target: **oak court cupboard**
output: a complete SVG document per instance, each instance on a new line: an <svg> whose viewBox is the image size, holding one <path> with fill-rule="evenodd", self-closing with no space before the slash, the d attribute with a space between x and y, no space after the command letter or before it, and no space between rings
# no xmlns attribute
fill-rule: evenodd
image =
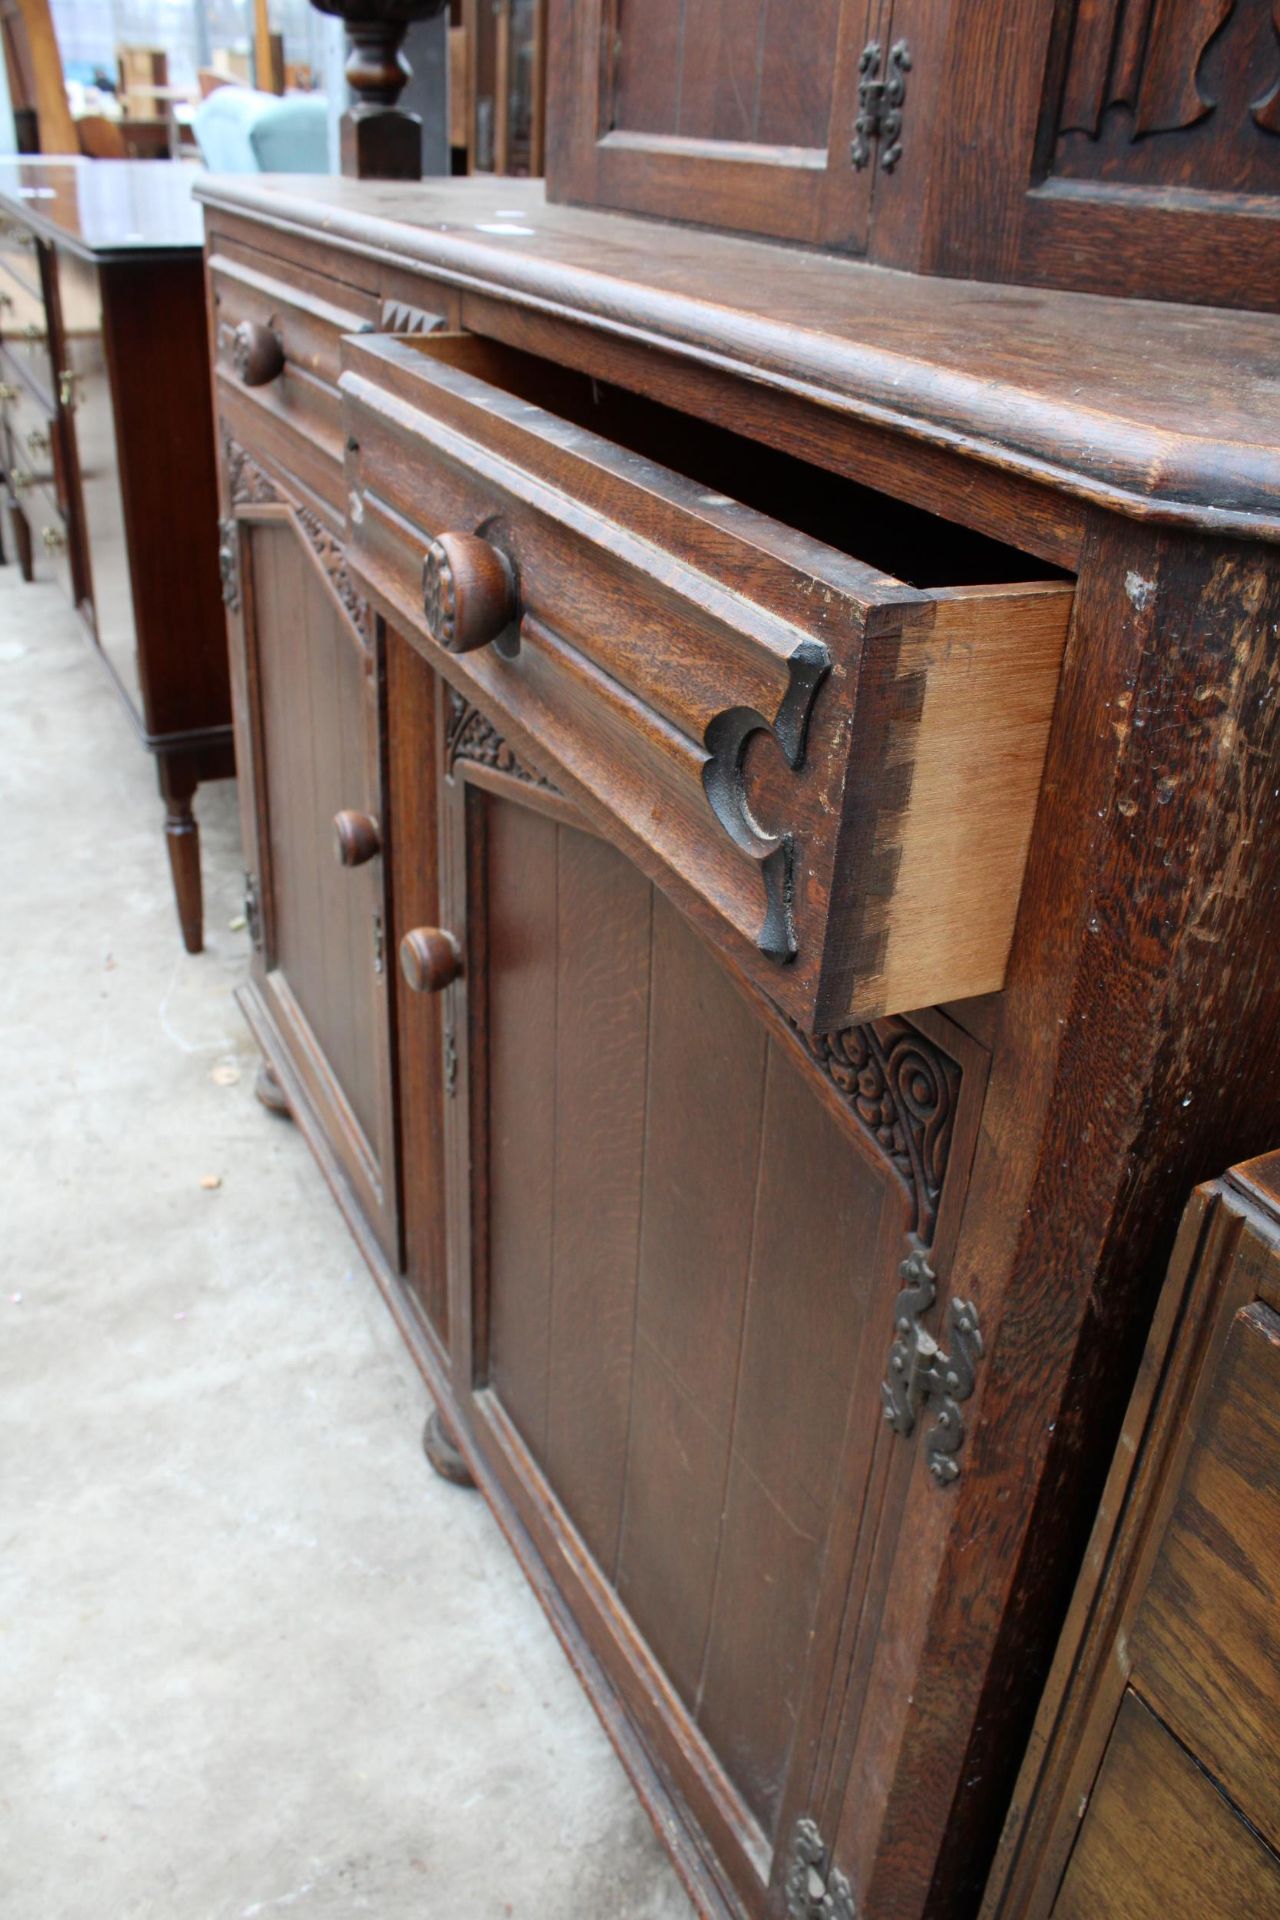
<svg viewBox="0 0 1280 1920"><path fill-rule="evenodd" d="M1227 7L804 6L782 34L770 8L635 8L551 6L547 183L249 179L201 182L221 487L221 538L254 956L243 1003L266 1058L264 1092L304 1128L439 1404L428 1450L489 1498L702 1912L811 1920L975 1913L1188 1187L1273 1140L1280 1115L1275 939L1280 501L1273 313L1275 139L1265 101L1277 43Z"/></svg>

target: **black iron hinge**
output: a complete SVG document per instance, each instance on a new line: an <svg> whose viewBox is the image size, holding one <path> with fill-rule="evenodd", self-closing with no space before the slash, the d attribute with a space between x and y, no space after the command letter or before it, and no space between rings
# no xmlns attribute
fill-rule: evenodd
<svg viewBox="0 0 1280 1920"><path fill-rule="evenodd" d="M960 1469L956 1456L965 1435L959 1403L972 1394L977 1362L985 1352L974 1302L952 1298L946 1316L952 1351L946 1353L921 1322L936 1297L936 1276L922 1247L917 1246L899 1268L904 1284L895 1305L895 1331L887 1376L882 1386L884 1416L898 1434L911 1434L921 1411L930 1406L936 1417L926 1439L926 1457L931 1475L942 1485L957 1479Z"/></svg>
<svg viewBox="0 0 1280 1920"><path fill-rule="evenodd" d="M814 1820L805 1817L798 1820L793 1830L785 1885L787 1920L856 1920L856 1905L851 1886L846 1876L831 1864L828 1849Z"/></svg>
<svg viewBox="0 0 1280 1920"><path fill-rule="evenodd" d="M256 949L260 949L262 945L261 914L257 879L251 872L246 871L244 877L244 917L252 946Z"/></svg>
<svg viewBox="0 0 1280 1920"><path fill-rule="evenodd" d="M877 40L868 42L861 54L859 65L858 111L851 151L851 163L856 171L865 168L871 161L873 141L879 143L879 165L886 173L894 170L902 154L901 139L907 75L913 65L906 40L899 39L890 49L887 64L882 70L882 46Z"/></svg>
<svg viewBox="0 0 1280 1920"><path fill-rule="evenodd" d="M223 602L231 613L239 612L240 601L239 533L236 519L229 517L219 521L219 564Z"/></svg>

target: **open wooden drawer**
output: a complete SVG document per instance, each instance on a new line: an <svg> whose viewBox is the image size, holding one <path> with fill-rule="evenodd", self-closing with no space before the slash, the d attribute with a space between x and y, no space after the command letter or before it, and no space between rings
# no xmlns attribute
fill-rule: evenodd
<svg viewBox="0 0 1280 1920"><path fill-rule="evenodd" d="M378 607L537 764L804 1029L817 1030L1000 988L1004 978L1072 596L1061 580L1005 584L1035 563L758 447L490 342L458 335L413 342L383 337L343 341L349 562ZM852 555L849 547L911 570L915 586Z"/></svg>

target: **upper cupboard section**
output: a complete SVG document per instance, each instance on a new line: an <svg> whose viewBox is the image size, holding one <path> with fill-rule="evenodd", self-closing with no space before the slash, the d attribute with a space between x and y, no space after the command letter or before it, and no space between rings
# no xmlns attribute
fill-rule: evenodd
<svg viewBox="0 0 1280 1920"><path fill-rule="evenodd" d="M1273 311L1280 277L1280 15L1261 0L857 0L659 0L550 0L553 38L549 77L548 185L552 198L660 216L865 255L880 264L962 276Z"/></svg>

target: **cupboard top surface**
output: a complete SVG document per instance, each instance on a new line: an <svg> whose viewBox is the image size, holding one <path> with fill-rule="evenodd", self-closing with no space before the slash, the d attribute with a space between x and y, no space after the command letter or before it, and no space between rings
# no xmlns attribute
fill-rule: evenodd
<svg viewBox="0 0 1280 1920"><path fill-rule="evenodd" d="M234 214L323 238L327 266L341 276L338 249L394 259L449 283L515 301L823 405L1134 516L1280 541L1280 317L917 276L798 249L547 203L540 182L362 182L318 176L202 180L197 197Z"/></svg>
<svg viewBox="0 0 1280 1920"><path fill-rule="evenodd" d="M203 239L203 216L191 193L196 170L183 162L25 158L0 162L0 208L47 240L98 260L200 250Z"/></svg>

